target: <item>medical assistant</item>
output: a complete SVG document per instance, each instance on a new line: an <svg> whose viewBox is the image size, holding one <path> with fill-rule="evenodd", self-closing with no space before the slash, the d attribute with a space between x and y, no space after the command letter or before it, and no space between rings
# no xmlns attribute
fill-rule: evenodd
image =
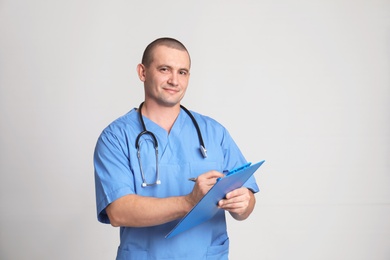
<svg viewBox="0 0 390 260"><path fill-rule="evenodd" d="M135 145L135 139L142 130L137 111L135 108L112 123L103 131L97 142L94 155L96 198L98 220L103 223L110 223L104 208L117 199L129 194L162 198L166 197L186 195L192 191L194 183L187 179L194 177L211 170L223 171L235 168L247 162L239 149L225 128L213 119L196 113L191 112L199 125L207 151L207 158L203 158L199 150L199 142L196 130L190 118L182 109L169 134L162 128L147 118L143 117L147 129L154 133L158 141L159 156L158 163L161 184L152 186L142 187L143 182L138 161ZM126 227L120 227L120 243L116 259L228 259L229 241L226 228L225 211L221 209L211 220L166 240L165 235L177 224L179 220L156 226L140 228ZM156 163L155 152L151 136L143 135L139 141L143 171L147 182L152 183L156 180ZM260 191L253 177L243 185L255 192Z"/></svg>

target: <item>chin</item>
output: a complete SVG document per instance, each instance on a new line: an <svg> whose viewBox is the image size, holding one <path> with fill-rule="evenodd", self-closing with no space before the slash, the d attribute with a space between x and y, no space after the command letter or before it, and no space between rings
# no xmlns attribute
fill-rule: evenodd
<svg viewBox="0 0 390 260"><path fill-rule="evenodd" d="M169 107L173 107L178 105L179 104L180 104L181 99L179 100L160 100L158 103L162 106Z"/></svg>

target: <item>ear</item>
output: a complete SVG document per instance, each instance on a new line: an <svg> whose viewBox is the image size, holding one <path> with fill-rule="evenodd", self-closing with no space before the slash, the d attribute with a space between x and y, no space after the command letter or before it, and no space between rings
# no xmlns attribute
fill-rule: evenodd
<svg viewBox="0 0 390 260"><path fill-rule="evenodd" d="M138 64L137 67L137 72L140 80L143 82L145 81L145 76L146 78L145 73L146 73L145 66L142 64Z"/></svg>

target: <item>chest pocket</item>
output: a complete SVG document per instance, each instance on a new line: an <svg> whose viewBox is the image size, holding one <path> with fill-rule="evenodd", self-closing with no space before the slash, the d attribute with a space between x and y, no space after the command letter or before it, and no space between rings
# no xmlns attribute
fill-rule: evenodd
<svg viewBox="0 0 390 260"><path fill-rule="evenodd" d="M191 192L193 187L193 183L187 179L190 178L191 174L190 163L173 164L175 163L161 163L158 165L159 177L161 183L157 185L149 186L140 188L141 184L142 183L138 183L138 187L137 194L144 196L149 196L153 197L162 198L173 196L180 196L185 195ZM154 173L156 176L155 167L154 169ZM139 182L142 180L137 180Z"/></svg>
<svg viewBox="0 0 390 260"><path fill-rule="evenodd" d="M202 174L209 171L214 170L221 172L223 171L221 164L220 164L216 162L204 162L200 163L196 162L198 163L192 163L190 167L191 169L191 177L197 177Z"/></svg>

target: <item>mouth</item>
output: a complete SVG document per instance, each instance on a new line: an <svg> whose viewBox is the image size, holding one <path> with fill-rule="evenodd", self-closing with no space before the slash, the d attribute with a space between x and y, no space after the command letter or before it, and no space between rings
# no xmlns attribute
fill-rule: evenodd
<svg viewBox="0 0 390 260"><path fill-rule="evenodd" d="M174 89L172 88L163 88L164 90L165 91L169 93L174 94L179 92L179 89L175 88Z"/></svg>

